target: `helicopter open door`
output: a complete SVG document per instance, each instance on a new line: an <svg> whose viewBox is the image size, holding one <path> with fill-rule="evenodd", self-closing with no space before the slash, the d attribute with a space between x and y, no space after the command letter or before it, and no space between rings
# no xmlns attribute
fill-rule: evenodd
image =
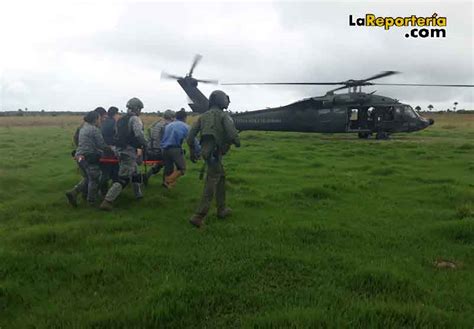
<svg viewBox="0 0 474 329"><path fill-rule="evenodd" d="M373 109L371 115L372 119L373 131L381 131L390 132L394 131L397 126L402 118L399 107L394 106L378 106Z"/></svg>
<svg viewBox="0 0 474 329"><path fill-rule="evenodd" d="M347 132L369 132L371 126L369 112L368 113L369 108L360 106L362 107L352 107L348 108L347 113Z"/></svg>

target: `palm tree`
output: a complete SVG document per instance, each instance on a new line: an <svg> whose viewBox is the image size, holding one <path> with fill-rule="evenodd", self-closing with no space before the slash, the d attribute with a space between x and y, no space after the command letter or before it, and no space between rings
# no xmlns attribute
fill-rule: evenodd
<svg viewBox="0 0 474 329"><path fill-rule="evenodd" d="M420 106L416 106L415 109L418 113L419 112L421 111L421 107Z"/></svg>
<svg viewBox="0 0 474 329"><path fill-rule="evenodd" d="M429 106L428 104L428 107L429 111L433 111L431 110L435 107L434 106L430 104Z"/></svg>
<svg viewBox="0 0 474 329"><path fill-rule="evenodd" d="M456 102L455 100L453 110L456 111L456 107L458 104L457 100Z"/></svg>

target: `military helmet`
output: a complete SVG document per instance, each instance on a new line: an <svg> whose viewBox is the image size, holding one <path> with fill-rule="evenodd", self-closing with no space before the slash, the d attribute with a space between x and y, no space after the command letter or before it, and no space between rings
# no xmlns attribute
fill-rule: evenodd
<svg viewBox="0 0 474 329"><path fill-rule="evenodd" d="M221 109L225 109L229 106L230 102L230 99L228 95L224 92L220 90L215 90L210 94L209 99L209 107L216 106L220 108Z"/></svg>
<svg viewBox="0 0 474 329"><path fill-rule="evenodd" d="M174 118L175 118L176 115L175 112L169 109L164 112L164 119L170 120Z"/></svg>
<svg viewBox="0 0 474 329"><path fill-rule="evenodd" d="M131 98L127 103L126 106L131 112L140 113L141 109L143 109L144 106L141 100L137 98L133 97L135 98Z"/></svg>

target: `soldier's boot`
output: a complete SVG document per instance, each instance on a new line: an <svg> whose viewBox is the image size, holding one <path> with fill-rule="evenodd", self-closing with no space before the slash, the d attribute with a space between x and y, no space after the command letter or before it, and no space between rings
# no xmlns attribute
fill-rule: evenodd
<svg viewBox="0 0 474 329"><path fill-rule="evenodd" d="M217 210L217 217L220 219L225 219L227 217L231 216L232 212L232 209L228 207L226 207Z"/></svg>
<svg viewBox="0 0 474 329"><path fill-rule="evenodd" d="M189 221L191 225L196 226L194 227L198 228L202 227L204 223L204 219L205 217L199 214L194 214Z"/></svg>
<svg viewBox="0 0 474 329"><path fill-rule="evenodd" d="M113 202L120 194L123 189L122 185L118 182L114 182L109 190L99 208L103 210L109 211L113 209Z"/></svg>
<svg viewBox="0 0 474 329"><path fill-rule="evenodd" d="M102 203L101 203L99 208L102 210L106 211L110 211L113 210L113 203L104 199Z"/></svg>
<svg viewBox="0 0 474 329"><path fill-rule="evenodd" d="M164 185L168 188L173 188L175 185L179 177L180 177L183 175L181 171L179 170L174 170L173 173L168 176L165 177L165 180Z"/></svg>
<svg viewBox="0 0 474 329"><path fill-rule="evenodd" d="M65 194L66 198L67 198L68 202L71 206L75 208L78 206L77 202L77 198L78 192L74 189L69 191L68 190Z"/></svg>
<svg viewBox="0 0 474 329"><path fill-rule="evenodd" d="M136 199L142 199L143 197L142 189L141 188L141 184L139 183L132 183L132 185L134 193Z"/></svg>

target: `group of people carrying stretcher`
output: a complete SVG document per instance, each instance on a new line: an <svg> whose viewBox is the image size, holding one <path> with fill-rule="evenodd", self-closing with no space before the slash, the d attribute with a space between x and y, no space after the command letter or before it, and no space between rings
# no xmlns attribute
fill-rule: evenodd
<svg viewBox="0 0 474 329"><path fill-rule="evenodd" d="M127 113L121 117L116 107L111 107L108 111L100 107L86 114L82 125L78 128L74 137L76 148L73 152L73 157L79 168L83 178L72 189L66 192L67 201L74 207L78 207L78 196L82 194L90 205L97 205L99 192L103 199L98 208L104 210L113 210L113 204L125 187L131 184L136 198L143 198L142 185L147 185L150 178L164 168L162 185L168 189L173 187L186 170L185 152L182 146L185 139L189 147L191 161L196 162L202 155L207 171L203 195L200 204L190 222L194 226L201 227L208 212L212 201L215 196L218 218L226 218L232 211L225 205L225 174L222 163L222 158L229 150L231 145L241 146L237 131L231 117L223 111L231 103L228 95L218 89L209 96L209 110L202 114L191 128L186 123L187 114L183 108L176 113L170 110L165 111L163 119L156 122L150 127L148 139L145 137L143 124L139 116L144 104L137 98L130 99L127 103ZM143 163L152 167L142 175L138 168ZM196 140L199 133L200 141ZM109 181L113 182L109 188Z"/></svg>

